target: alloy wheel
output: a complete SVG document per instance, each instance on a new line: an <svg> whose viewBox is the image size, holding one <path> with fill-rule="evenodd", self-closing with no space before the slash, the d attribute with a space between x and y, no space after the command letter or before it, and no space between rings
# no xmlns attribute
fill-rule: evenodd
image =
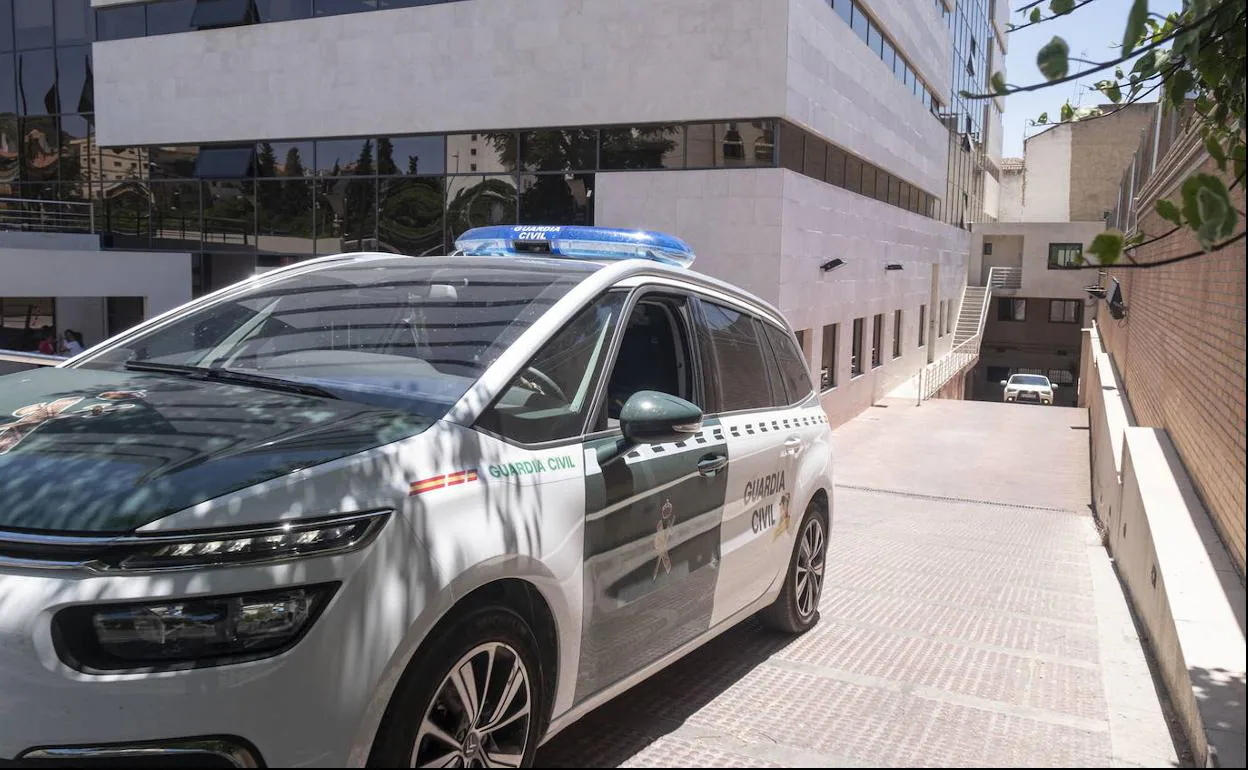
<svg viewBox="0 0 1248 770"><path fill-rule="evenodd" d="M803 529L798 556L795 564L796 600L798 613L803 619L808 618L816 611L821 593L824 578L825 558L824 550L825 536L822 520L817 516L811 516Z"/></svg>
<svg viewBox="0 0 1248 770"><path fill-rule="evenodd" d="M460 658L440 684L422 719L411 757L411 767L520 767L528 747L532 709L529 671L519 653L507 643L493 642L477 646Z"/></svg>

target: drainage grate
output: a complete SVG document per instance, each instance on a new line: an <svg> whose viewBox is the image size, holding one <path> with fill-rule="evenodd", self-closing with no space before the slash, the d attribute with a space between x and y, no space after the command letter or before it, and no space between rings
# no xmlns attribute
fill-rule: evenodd
<svg viewBox="0 0 1248 770"><path fill-rule="evenodd" d="M890 495L941 502L953 502L1019 509L1074 514L1080 514L1079 511L1066 508L1003 502L999 501L935 495L844 484L836 484L835 488Z"/></svg>

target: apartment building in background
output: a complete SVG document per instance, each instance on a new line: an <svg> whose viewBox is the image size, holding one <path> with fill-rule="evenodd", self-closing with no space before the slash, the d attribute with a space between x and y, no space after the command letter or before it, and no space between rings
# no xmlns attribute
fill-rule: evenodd
<svg viewBox="0 0 1248 770"><path fill-rule="evenodd" d="M1104 231L1119 199L1119 183L1156 108L1156 103L1125 106L1103 105L1101 118L1052 126L1024 141L1024 157L1004 159L1000 176L1000 203L998 221L975 223L970 262L971 284L993 286L977 366L971 381L971 397L981 400L1001 400L1003 391L1000 382L1017 373L1043 374L1056 384L1055 405L1075 406L1080 369L1081 330L1091 316L1092 300L1085 287L1098 283L1098 272L1080 268L1095 235Z"/></svg>
<svg viewBox="0 0 1248 770"><path fill-rule="evenodd" d="M687 240L699 254L696 269L738 284L777 305L795 325L833 421L845 420L951 350L953 325L967 282L972 223L996 219L1002 101L963 99L959 91L986 92L988 75L1003 62L1008 4L1003 0L280 0L0 0L0 139L2 196L87 206L97 242L76 256L89 279L127 275L150 315L176 294L198 295L274 267L320 254L364 250L421 255L445 251L469 227L492 224L587 224L667 230ZM30 299L60 328L61 283L40 282L40 249L7 247L0 232L0 285L7 325L20 323ZM166 259L178 270L153 270L145 259ZM114 330L101 321L87 342Z"/></svg>

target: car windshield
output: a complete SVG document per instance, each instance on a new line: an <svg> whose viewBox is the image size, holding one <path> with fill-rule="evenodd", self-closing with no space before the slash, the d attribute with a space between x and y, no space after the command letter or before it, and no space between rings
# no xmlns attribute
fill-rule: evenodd
<svg viewBox="0 0 1248 770"><path fill-rule="evenodd" d="M1010 385L1034 386L1049 387L1050 383L1047 377L1036 375L1013 375L1009 381Z"/></svg>
<svg viewBox="0 0 1248 770"><path fill-rule="evenodd" d="M519 335L594 269L584 263L502 258L404 258L338 264L269 281L232 293L117 345L107 345L78 365L90 368L132 368L191 374L202 368L263 375L268 381L281 380L318 386L338 397L406 410L435 419L443 415Z"/></svg>

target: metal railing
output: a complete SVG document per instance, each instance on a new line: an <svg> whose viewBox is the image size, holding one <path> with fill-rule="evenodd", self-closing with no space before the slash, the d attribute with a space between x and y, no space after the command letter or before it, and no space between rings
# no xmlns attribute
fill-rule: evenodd
<svg viewBox="0 0 1248 770"><path fill-rule="evenodd" d="M96 233L95 211L93 203L77 201L58 201L16 198L0 198L0 229L32 231L86 233Z"/></svg>
<svg viewBox="0 0 1248 770"><path fill-rule="evenodd" d="M954 346L948 353L919 371L917 385L917 398L919 402L933 398L953 377L978 362L987 315L995 287L1010 288L1008 284L1017 280L1013 288L1021 287L1021 268L992 267L989 272L989 280L984 288L983 298L975 333L963 342ZM967 286L964 292L964 303L968 291L979 287Z"/></svg>
<svg viewBox="0 0 1248 770"><path fill-rule="evenodd" d="M1006 290L1019 290L1022 286L1022 267L1002 267L998 266L990 268L987 284L989 289Z"/></svg>

